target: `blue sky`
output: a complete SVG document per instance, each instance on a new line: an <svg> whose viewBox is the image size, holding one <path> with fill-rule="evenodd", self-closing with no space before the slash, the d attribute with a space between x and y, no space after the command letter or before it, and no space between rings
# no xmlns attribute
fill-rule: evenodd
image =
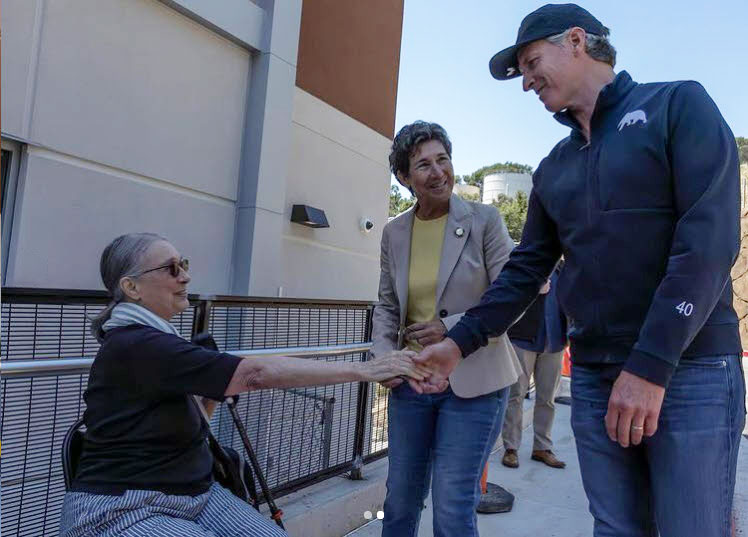
<svg viewBox="0 0 748 537"><path fill-rule="evenodd" d="M522 0L405 0L396 121L396 129L419 118L443 124L453 141L453 161L456 175L468 174L482 166L509 160L535 166L569 130L556 123L532 93L523 93L520 79L502 82L493 80L488 71L488 61L494 53L514 43L519 25L524 16L547 2ZM716 0L709 2L690 0L655 0L601 1L578 1L611 30L611 40L618 52L616 71L625 70L638 82L692 79L701 82L715 101L736 136L748 136L748 0Z"/></svg>

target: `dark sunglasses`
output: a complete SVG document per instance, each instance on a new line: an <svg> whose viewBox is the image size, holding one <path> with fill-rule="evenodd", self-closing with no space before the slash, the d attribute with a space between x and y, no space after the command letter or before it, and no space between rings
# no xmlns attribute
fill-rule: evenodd
<svg viewBox="0 0 748 537"><path fill-rule="evenodd" d="M169 269L169 273L172 277L177 278L180 274L180 269L186 272L190 271L189 270L189 260L185 258L182 258L178 261L172 261L168 264L164 265L137 273L135 276L141 276L147 273L167 268Z"/></svg>

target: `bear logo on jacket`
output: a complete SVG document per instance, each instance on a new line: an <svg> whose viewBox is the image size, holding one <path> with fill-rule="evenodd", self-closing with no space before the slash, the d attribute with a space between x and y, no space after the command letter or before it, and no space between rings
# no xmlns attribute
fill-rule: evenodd
<svg viewBox="0 0 748 537"><path fill-rule="evenodd" d="M618 127L619 133L624 127L628 126L633 125L638 122L647 123L646 114L641 110L634 110L636 111L629 112L624 115L623 119L619 122Z"/></svg>

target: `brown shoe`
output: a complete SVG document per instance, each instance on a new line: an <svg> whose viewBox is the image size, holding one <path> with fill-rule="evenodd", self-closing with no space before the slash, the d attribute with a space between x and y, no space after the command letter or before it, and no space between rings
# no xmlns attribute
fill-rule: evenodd
<svg viewBox="0 0 748 537"><path fill-rule="evenodd" d="M519 462L516 449L506 449L501 462L505 466L511 468L519 468Z"/></svg>
<svg viewBox="0 0 748 537"><path fill-rule="evenodd" d="M532 460L540 461L549 466L555 468L559 468L561 469L566 467L566 463L556 458L556 457L551 450L534 450L531 456Z"/></svg>

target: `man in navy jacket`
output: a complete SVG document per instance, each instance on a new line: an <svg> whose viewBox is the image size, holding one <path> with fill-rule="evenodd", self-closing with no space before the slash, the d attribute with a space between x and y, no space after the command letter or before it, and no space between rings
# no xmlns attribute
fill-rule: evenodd
<svg viewBox="0 0 748 537"><path fill-rule="evenodd" d="M737 149L733 134L703 87L694 81L638 84L625 72L614 73L615 51L607 38L610 31L587 11L573 4L546 5L527 16L520 26L516 44L496 54L490 62L491 74L499 80L522 76L524 91L533 90L549 112L572 131L541 163L535 173L523 237L498 278L441 343L427 347L418 358L439 371L421 388L428 393L492 334L503 333L531 303L563 253L566 262L557 287L559 302L568 317L572 360L572 420L583 481L595 522L594 536L655 535L686 537L728 535L740 434L745 422L745 395L737 317L733 309L730 271L739 250L739 178Z"/></svg>

